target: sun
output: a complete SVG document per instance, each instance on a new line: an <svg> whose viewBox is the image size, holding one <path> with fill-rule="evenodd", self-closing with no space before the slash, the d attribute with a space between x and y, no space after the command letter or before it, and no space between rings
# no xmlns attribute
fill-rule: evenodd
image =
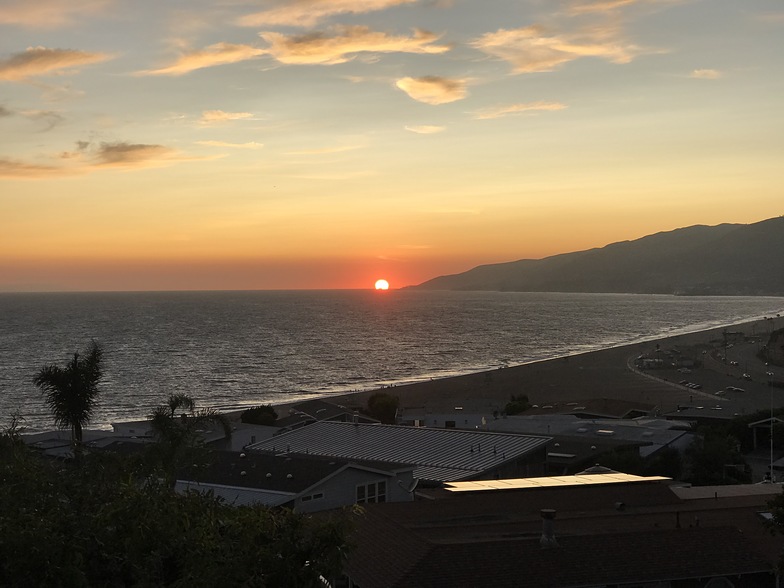
<svg viewBox="0 0 784 588"><path fill-rule="evenodd" d="M387 280L383 279L380 279L375 282L375 289L378 290L388 290L389 288L389 284Z"/></svg>

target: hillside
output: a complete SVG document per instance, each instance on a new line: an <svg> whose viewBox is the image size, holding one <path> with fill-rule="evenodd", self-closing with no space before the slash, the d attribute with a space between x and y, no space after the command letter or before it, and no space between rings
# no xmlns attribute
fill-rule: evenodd
<svg viewBox="0 0 784 588"><path fill-rule="evenodd" d="M599 248L553 256L537 260L525 259L511 262L479 266L464 273L438 277L412 288L432 290L456 290L568 292L647 293L704 295L784 295L784 217L777 217L752 224L724 224L716 226L698 225L655 234L631 241L618 242Z"/></svg>

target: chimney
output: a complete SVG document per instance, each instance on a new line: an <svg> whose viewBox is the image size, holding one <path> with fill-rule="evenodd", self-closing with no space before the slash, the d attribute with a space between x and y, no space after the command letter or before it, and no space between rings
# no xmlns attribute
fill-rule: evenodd
<svg viewBox="0 0 784 588"><path fill-rule="evenodd" d="M354 410L352 416L352 420L353 424L358 425L359 415L359 414L358 410Z"/></svg>
<svg viewBox="0 0 784 588"><path fill-rule="evenodd" d="M543 523L542 531L542 535L540 539L540 546L544 549L556 547L559 545L558 544L554 534L554 520L556 515L556 511L552 509L541 509L541 515Z"/></svg>

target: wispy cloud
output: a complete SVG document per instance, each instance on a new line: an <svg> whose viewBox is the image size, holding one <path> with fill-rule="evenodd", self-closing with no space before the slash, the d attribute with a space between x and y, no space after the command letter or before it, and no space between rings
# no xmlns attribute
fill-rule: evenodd
<svg viewBox="0 0 784 588"><path fill-rule="evenodd" d="M695 79L714 80L724 77L721 71L713 69L694 69L688 76Z"/></svg>
<svg viewBox="0 0 784 588"><path fill-rule="evenodd" d="M286 155L317 155L332 154L353 151L361 148L363 145L347 145L343 146L337 146L314 149L306 150L302 150L287 152Z"/></svg>
<svg viewBox="0 0 784 588"><path fill-rule="evenodd" d="M436 134L444 131L447 128L443 126L429 125L406 125L404 129L411 132L419 134Z"/></svg>
<svg viewBox="0 0 784 588"><path fill-rule="evenodd" d="M42 123L43 127L39 131L44 132L48 131L61 124L66 120L64 116L55 111L49 110L25 110L18 113L29 120Z"/></svg>
<svg viewBox="0 0 784 588"><path fill-rule="evenodd" d="M263 50L250 45L225 43L217 43L200 50L186 51L171 64L157 69L139 71L136 75L165 75L176 76L183 75L196 70L222 65L237 63L248 60L263 54Z"/></svg>
<svg viewBox="0 0 784 588"><path fill-rule="evenodd" d="M0 3L0 23L34 29L51 29L65 27L81 22L87 17L93 16L102 12L113 3L109 0L7 0Z"/></svg>
<svg viewBox="0 0 784 588"><path fill-rule="evenodd" d="M253 114L246 112L227 112L220 110L210 110L206 111L203 111L199 123L207 125L224 123L237 120L249 119L253 119Z"/></svg>
<svg viewBox="0 0 784 588"><path fill-rule="evenodd" d="M22 52L13 54L8 58L0 61L0 80L13 81L23 81L36 76L73 73L83 66L103 62L112 58L109 54L65 49L52 49L40 47L31 47Z"/></svg>
<svg viewBox="0 0 784 588"><path fill-rule="evenodd" d="M526 112L535 111L555 111L567 108L564 104L556 102L537 101L537 102L510 104L481 109L473 113L475 119L481 120L494 119Z"/></svg>
<svg viewBox="0 0 784 588"><path fill-rule="evenodd" d="M97 167L113 167L132 168L157 166L172 160L177 153L176 150L161 145L151 144L134 144L126 142L115 142L111 143L103 142L94 150L93 161Z"/></svg>
<svg viewBox="0 0 784 588"><path fill-rule="evenodd" d="M240 26L289 26L310 27L331 16L341 14L359 14L378 11L400 5L416 3L418 0L289 0L276 7L244 16L237 21Z"/></svg>
<svg viewBox="0 0 784 588"><path fill-rule="evenodd" d="M62 167L57 166L36 164L5 158L0 158L0 178L5 179L45 179L72 174L72 171Z"/></svg>
<svg viewBox="0 0 784 588"><path fill-rule="evenodd" d="M130 143L125 141L105 142L77 141L73 150L61 152L46 159L55 163L34 163L6 158L0 158L0 178L21 179L44 179L87 174L102 170L120 170L127 171L168 166L184 162L213 160L223 156L190 156L172 148L157 144Z"/></svg>
<svg viewBox="0 0 784 588"><path fill-rule="evenodd" d="M501 29L495 32L487 33L472 41L470 45L489 55L509 62L516 73L549 72L566 63L585 57L595 57L602 58L614 63L628 63L641 53L640 48L621 39L616 29L609 27L599 27L572 34L557 34L546 31L543 27L535 25L522 28L509 30Z"/></svg>
<svg viewBox="0 0 784 588"><path fill-rule="evenodd" d="M656 8L660 8L665 5L688 2L690 0L572 0L568 5L565 11L566 15L575 16L592 13L604 14L616 12L622 9L629 8L636 6L646 6Z"/></svg>
<svg viewBox="0 0 784 588"><path fill-rule="evenodd" d="M433 76L417 77L406 77L396 81L396 86L407 94L413 99L427 104L438 105L457 101L467 97L467 80Z"/></svg>
<svg viewBox="0 0 784 588"><path fill-rule="evenodd" d="M197 144L207 146L226 148L245 149L258 149L264 146L262 143L252 142L240 143L236 143L213 140L206 140L204 141L197 141Z"/></svg>
<svg viewBox="0 0 784 588"><path fill-rule="evenodd" d="M266 52L279 62L286 64L316 64L329 65L347 62L359 53L390 53L439 54L449 51L450 47L446 45L433 45L441 36L427 31L415 29L413 36L394 36L372 30L364 26L341 26L334 29L331 35L320 32L302 35L286 35L274 32L263 32L259 34L269 45Z"/></svg>
<svg viewBox="0 0 784 588"><path fill-rule="evenodd" d="M575 15L592 12L606 12L629 6L640 3L641 0L581 0L573 3L567 8L567 13Z"/></svg>
<svg viewBox="0 0 784 588"><path fill-rule="evenodd" d="M17 115L26 119L37 122L42 122L44 126L41 131L48 131L65 121L65 117L56 111L48 110L27 110L15 111L0 105L0 118L15 116Z"/></svg>

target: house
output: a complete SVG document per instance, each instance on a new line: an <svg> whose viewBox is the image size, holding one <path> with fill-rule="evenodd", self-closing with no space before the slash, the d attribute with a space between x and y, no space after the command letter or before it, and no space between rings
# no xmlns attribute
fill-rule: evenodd
<svg viewBox="0 0 784 588"><path fill-rule="evenodd" d="M272 507L283 506L299 512L313 512L357 504L376 502L400 502L413 500L414 483L413 466L364 461L327 459L303 455L275 455L256 452L214 452L208 464L189 466L178 473L175 489L181 492L193 491L210 492L234 505L260 504Z"/></svg>
<svg viewBox="0 0 784 588"><path fill-rule="evenodd" d="M545 470L547 437L542 436L445 429L437 429L389 425L319 421L249 446L247 451L261 451L275 455L294 453L354 461L370 460L400 465L413 464L415 479L433 483L469 479L542 475Z"/></svg>
<svg viewBox="0 0 784 588"><path fill-rule="evenodd" d="M681 453L692 444L695 435L681 423L659 419L582 419L573 414L548 414L530 415L526 413L492 421L488 426L491 430L498 431L551 436L552 440L547 447L547 474L560 474L574 473L600 460L602 455L615 450L628 449L638 452L641 458L650 459L666 449L674 449Z"/></svg>
<svg viewBox="0 0 784 588"><path fill-rule="evenodd" d="M341 586L352 588L443 588L468 585L474 588L576 587L697 588L778 586L777 565L784 542L781 536L772 537L764 525L768 501L782 490L778 484L700 488L677 488L661 477L644 478L611 473L547 478L449 483L440 498L403 504L368 505L362 514L353 515L355 549L349 556Z"/></svg>
<svg viewBox="0 0 784 588"><path fill-rule="evenodd" d="M288 414L279 417L275 422L274 426L284 431L298 428L319 421L375 423L379 421L347 407L319 399L314 399L296 403L288 407Z"/></svg>
<svg viewBox="0 0 784 588"><path fill-rule="evenodd" d="M471 429L478 430L486 430L488 422L498 417L501 411L497 406L485 407L471 407L463 406L441 407L424 407L406 407L399 409L396 421L398 425L414 426L419 427Z"/></svg>

